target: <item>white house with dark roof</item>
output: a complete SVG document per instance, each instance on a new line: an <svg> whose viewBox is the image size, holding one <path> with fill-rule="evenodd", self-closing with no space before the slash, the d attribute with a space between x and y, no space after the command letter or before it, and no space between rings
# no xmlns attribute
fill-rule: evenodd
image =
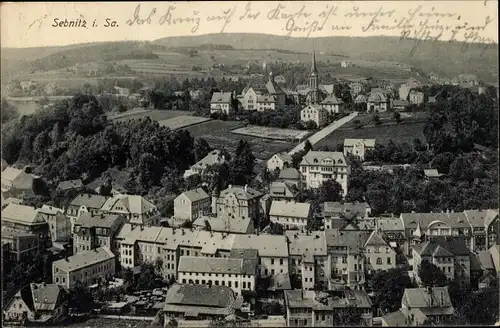
<svg viewBox="0 0 500 328"><path fill-rule="evenodd" d="M409 288L405 289L401 303L401 309L415 310L418 309L426 316L438 324L442 321L447 319L454 315L454 310L447 287L435 287L431 288Z"/></svg>
<svg viewBox="0 0 500 328"><path fill-rule="evenodd" d="M287 181L282 182L280 181L273 181L269 188L269 195L272 201L298 201L300 194L300 190L296 185L291 183Z"/></svg>
<svg viewBox="0 0 500 328"><path fill-rule="evenodd" d="M269 110L275 110L277 107L277 102L278 104L276 97L272 95L259 95L257 99L257 109L260 113L261 112Z"/></svg>
<svg viewBox="0 0 500 328"><path fill-rule="evenodd" d="M270 221L274 223L278 223L282 225L286 229L296 228L301 229L306 227L308 219L311 217L311 203L301 203L293 201L281 200L273 200L269 214Z"/></svg>
<svg viewBox="0 0 500 328"><path fill-rule="evenodd" d="M277 169L282 170L284 169L292 166L292 156L285 152L281 152L273 155L267 162L267 169L271 172L272 172Z"/></svg>
<svg viewBox="0 0 500 328"><path fill-rule="evenodd" d="M210 104L210 109L211 113L224 113L229 115L233 110L232 106L233 96L231 92L225 92L219 91L221 92L213 92Z"/></svg>
<svg viewBox="0 0 500 328"><path fill-rule="evenodd" d="M342 99L338 98L337 98L333 93L328 96L320 103L323 109L324 109L329 113L331 114L336 113L343 113L345 105Z"/></svg>
<svg viewBox="0 0 500 328"><path fill-rule="evenodd" d="M200 216L193 222L193 226L199 229L204 229L209 231L225 233L244 234L251 234L255 231L254 227L253 222L250 218L236 218L225 216L220 215L216 217L210 216Z"/></svg>
<svg viewBox="0 0 500 328"><path fill-rule="evenodd" d="M248 110L258 110L260 111L267 110L284 109L286 97L286 94L275 80L274 75L270 71L268 82L263 86L254 85L246 87L239 98L243 109Z"/></svg>
<svg viewBox="0 0 500 328"><path fill-rule="evenodd" d="M214 196L213 202L215 202L216 215L224 215L236 218L250 218L253 220L257 220L259 213L259 200L264 195L260 192L248 186L236 186L230 185L225 190L221 191L218 197Z"/></svg>
<svg viewBox="0 0 500 328"><path fill-rule="evenodd" d="M328 120L328 111L321 106L323 105L311 103L305 107L301 110L300 115L301 121L305 122L312 121L316 123L317 127L321 127L327 124Z"/></svg>
<svg viewBox="0 0 500 328"><path fill-rule="evenodd" d="M186 191L181 194L174 199L174 216L175 218L193 221L202 216L208 216L211 212L211 199L209 195L201 188L197 188L192 190Z"/></svg>
<svg viewBox="0 0 500 328"><path fill-rule="evenodd" d="M93 215L87 212L83 214L75 221L73 231L73 254L88 251L100 247L108 247L114 251L114 239L121 227L126 221L126 216L106 213L104 213Z"/></svg>
<svg viewBox="0 0 500 328"><path fill-rule="evenodd" d="M256 287L257 266L257 262L253 260L249 260L238 258L216 258L188 256L181 256L179 261L178 270L178 275L177 282L185 284L225 286L232 288L236 295L241 295L242 291L254 291Z"/></svg>
<svg viewBox="0 0 500 328"><path fill-rule="evenodd" d="M383 238L382 234L375 230L368 235L368 236L365 240L363 247L363 252L365 260L365 269L369 275L373 274L379 270L386 271L392 268L396 268L396 253L390 246Z"/></svg>
<svg viewBox="0 0 500 328"><path fill-rule="evenodd" d="M221 150L213 150L202 159L190 167L190 169L184 172L184 178L194 174L198 174L202 175L207 168L212 165L222 164L226 162L226 159Z"/></svg>
<svg viewBox="0 0 500 328"><path fill-rule="evenodd" d="M342 187L344 197L347 193L347 184L348 176L350 173L350 166L344 154L339 152L309 151L303 158L300 164L300 170L306 188L311 189L319 188L325 180L332 180L338 182Z"/></svg>
<svg viewBox="0 0 500 328"><path fill-rule="evenodd" d="M33 185L33 181L34 179L32 175L27 173L22 170L11 167L7 167L2 171L1 178L1 188L3 193L8 192L14 190L23 190L32 191Z"/></svg>
<svg viewBox="0 0 500 328"><path fill-rule="evenodd" d="M372 89L369 96L367 100L367 112L369 113L376 112L374 113L381 112L385 112L390 109L390 103L388 98L386 94L380 90L378 90Z"/></svg>
<svg viewBox="0 0 500 328"><path fill-rule="evenodd" d="M351 154L358 157L363 161L368 150L375 150L375 145L376 139L353 139L345 138L344 141L344 155Z"/></svg>
<svg viewBox="0 0 500 328"><path fill-rule="evenodd" d="M465 210L464 212L468 222L469 222L471 229L471 238L470 247L471 251L482 250L486 250L495 245L499 244L500 232L500 227L498 223L499 218L498 209L488 209L486 210Z"/></svg>
<svg viewBox="0 0 500 328"><path fill-rule="evenodd" d="M80 194L73 199L65 210L65 214L72 220L72 224L83 212L89 212L94 215L99 213L104 205L108 198L104 196L100 195L90 194Z"/></svg>
<svg viewBox="0 0 500 328"><path fill-rule="evenodd" d="M60 208L52 207L54 206L43 205L42 207L37 209L37 213L48 223L50 231L52 241L55 242L55 241L66 242L70 240L72 233L72 227L70 219L64 214L64 210Z"/></svg>
<svg viewBox="0 0 500 328"><path fill-rule="evenodd" d="M101 281L105 281L113 277L116 273L115 266L115 256L111 250L107 247L100 247L90 251L82 252L64 259L53 262L52 269L54 283L58 285L63 286L69 289L75 286L77 280L87 286L95 284Z"/></svg>
<svg viewBox="0 0 500 328"><path fill-rule="evenodd" d="M37 212L35 208L28 206L11 203L9 204L2 210L1 217L2 228L6 228L17 231L29 233L38 237L41 247L49 246L48 244L51 236L49 226L40 213Z"/></svg>

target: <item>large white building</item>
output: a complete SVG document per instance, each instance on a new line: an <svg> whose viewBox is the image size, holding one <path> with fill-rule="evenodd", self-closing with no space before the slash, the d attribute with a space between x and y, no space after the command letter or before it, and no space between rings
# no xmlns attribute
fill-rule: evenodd
<svg viewBox="0 0 500 328"><path fill-rule="evenodd" d="M307 189L318 188L322 185L324 181L331 180L338 182L342 187L344 197L347 193L347 184L348 176L350 173L350 166L346 158L343 153L339 152L309 151L303 158L300 164L300 170Z"/></svg>
<svg viewBox="0 0 500 328"><path fill-rule="evenodd" d="M254 110L263 111L268 110L285 109L286 94L274 79L273 73L270 72L268 81L264 87L260 87L250 86L244 89L240 97L238 96L239 101L244 110Z"/></svg>
<svg viewBox="0 0 500 328"><path fill-rule="evenodd" d="M226 286L232 288L237 295L241 295L242 290L251 291L255 290L256 284L257 264L255 260L247 260L239 258L216 258L189 256L181 256L178 268L178 277L177 282L185 284L196 284L222 286Z"/></svg>
<svg viewBox="0 0 500 328"><path fill-rule="evenodd" d="M270 221L276 223L283 225L285 229L296 228L300 229L306 227L307 222L311 215L311 203L298 203L294 201L285 201L287 200L280 201L274 200L271 205L271 208L269 213Z"/></svg>
<svg viewBox="0 0 500 328"><path fill-rule="evenodd" d="M345 139L344 142L344 155L351 154L358 157L362 160L364 160L367 151L369 150L373 150L375 147L375 139Z"/></svg>
<svg viewBox="0 0 500 328"><path fill-rule="evenodd" d="M322 107L322 105L318 104L309 104L301 110L300 114L301 116L301 121L305 122L312 121L316 123L317 127L320 127L325 125L328 121L328 114L327 110Z"/></svg>

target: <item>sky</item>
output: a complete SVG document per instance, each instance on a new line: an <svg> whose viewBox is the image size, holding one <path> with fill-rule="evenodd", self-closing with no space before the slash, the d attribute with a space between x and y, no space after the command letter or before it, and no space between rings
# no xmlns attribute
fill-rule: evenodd
<svg viewBox="0 0 500 328"><path fill-rule="evenodd" d="M436 38L443 41L451 40L487 43L498 43L498 30L497 1L476 0L471 1L321 1L245 2L157 2L87 3L83 2L65 3L2 3L0 7L1 47L28 47L57 46L91 42L139 40L150 41L165 37L217 33L263 33L295 37L354 36L405 36L415 38ZM65 20L73 22L80 27L64 26ZM107 18L109 27L105 27Z"/></svg>

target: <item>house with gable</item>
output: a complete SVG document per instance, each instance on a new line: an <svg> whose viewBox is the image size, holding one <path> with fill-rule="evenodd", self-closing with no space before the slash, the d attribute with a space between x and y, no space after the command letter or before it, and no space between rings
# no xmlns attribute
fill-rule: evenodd
<svg viewBox="0 0 500 328"><path fill-rule="evenodd" d="M69 296L65 289L55 284L50 284L42 283L40 284L32 283L25 286L15 294L13 298L4 306L3 315L3 320L4 324L24 325L38 325L56 324L62 322L67 316Z"/></svg>
<svg viewBox="0 0 500 328"><path fill-rule="evenodd" d="M194 221L199 217L204 216L210 215L211 211L211 199L209 195L201 188L197 188L192 190L186 191L181 194L174 199L174 217L185 220Z"/></svg>
<svg viewBox="0 0 500 328"><path fill-rule="evenodd" d="M369 96L367 100L367 112L370 113L374 113L385 112L389 110L390 108L390 101L387 94L382 90L378 88L373 88L375 89L372 89Z"/></svg>
<svg viewBox="0 0 500 328"><path fill-rule="evenodd" d="M323 100L320 103L323 109L325 109L328 113L332 114L337 113L343 113L345 108L345 105L342 99L337 97L332 93Z"/></svg>
<svg viewBox="0 0 500 328"><path fill-rule="evenodd" d="M500 244L500 225L498 224L499 218L498 209L488 209L486 210L468 210L464 211L466 217L471 229L471 238L470 247L471 251L482 250L486 250L495 245Z"/></svg>
<svg viewBox="0 0 500 328"><path fill-rule="evenodd" d="M214 92L211 99L210 106L210 112L213 113L224 113L228 115L232 113L234 109L233 108L233 94L230 92L225 92L219 91L221 92Z"/></svg>
<svg viewBox="0 0 500 328"><path fill-rule="evenodd" d="M48 223L50 231L51 237L52 242L66 242L70 240L72 233L71 226L71 222L69 218L64 214L64 210L60 208L53 207L53 206L44 205L36 210L39 215Z"/></svg>
<svg viewBox="0 0 500 328"><path fill-rule="evenodd" d="M363 253L365 260L365 269L368 275L372 275L378 271L386 271L392 268L396 268L396 253L390 246L383 238L382 234L375 230L368 235L364 238Z"/></svg>
<svg viewBox="0 0 500 328"><path fill-rule="evenodd" d="M194 174L198 174L202 175L211 165L217 165L222 164L226 162L225 156L221 150L213 150L202 159L193 165L187 170L184 173L184 178Z"/></svg>
<svg viewBox="0 0 500 328"><path fill-rule="evenodd" d="M328 120L328 112L321 106L323 105L311 103L305 107L301 110L300 115L301 121L306 122L311 121L315 122L317 127L321 127L327 124Z"/></svg>
<svg viewBox="0 0 500 328"><path fill-rule="evenodd" d="M401 303L401 309L414 310L419 310L428 318L439 324L439 322L444 321L452 317L454 313L454 309L451 302L447 287L432 287L427 288L409 288L405 289Z"/></svg>
<svg viewBox="0 0 500 328"><path fill-rule="evenodd" d="M267 169L271 172L272 172L278 168L280 171L284 169L292 166L292 156L285 152L281 152L273 155L267 162Z"/></svg>
<svg viewBox="0 0 500 328"><path fill-rule="evenodd" d="M127 221L134 225L159 225L160 215L156 205L151 202L144 197L139 195L117 195L107 199L100 209L101 212L107 214L116 214L125 217Z"/></svg>
<svg viewBox="0 0 500 328"><path fill-rule="evenodd" d="M375 150L375 145L376 139L350 139L346 138L344 141L344 155L351 154L358 157L363 161L368 150Z"/></svg>
<svg viewBox="0 0 500 328"><path fill-rule="evenodd" d="M281 200L273 200L269 214L270 220L272 222L281 224L285 229L289 229L294 228L301 229L306 227L308 221L312 214L311 207L311 203L301 203L293 201Z"/></svg>
<svg viewBox="0 0 500 328"><path fill-rule="evenodd" d="M242 107L246 110L256 110L260 111L269 110L284 109L286 98L286 94L276 81L272 72L270 72L268 80L265 86L261 86L251 85L244 89L239 99Z"/></svg>
<svg viewBox="0 0 500 328"><path fill-rule="evenodd" d="M11 203L2 210L1 216L2 228L7 228L16 231L24 232L37 236L40 247L49 247L51 242L50 238L51 236L49 226L40 213L37 213L36 209L32 207Z"/></svg>
<svg viewBox="0 0 500 328"><path fill-rule="evenodd" d="M213 210L213 214L217 215L225 215L237 218L249 218L255 221L258 219L260 205L259 200L264 195L260 192L246 185L244 186L229 185L225 190L221 191L219 195L213 195L212 198Z"/></svg>
<svg viewBox="0 0 500 328"><path fill-rule="evenodd" d="M272 201L298 201L300 196L300 191L298 187L294 184L287 181L281 182L283 181L275 181L270 184L269 190L269 195Z"/></svg>

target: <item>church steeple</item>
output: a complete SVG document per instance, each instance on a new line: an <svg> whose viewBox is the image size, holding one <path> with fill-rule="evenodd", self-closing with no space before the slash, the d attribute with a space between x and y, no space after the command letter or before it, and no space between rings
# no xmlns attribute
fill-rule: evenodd
<svg viewBox="0 0 500 328"><path fill-rule="evenodd" d="M320 102L319 80L319 75L317 70L316 61L315 51L313 45L311 73L309 80L310 95L309 96L309 103L316 104Z"/></svg>
<svg viewBox="0 0 500 328"><path fill-rule="evenodd" d="M312 58L311 75L315 74L317 75L316 58L315 54L315 50L313 48Z"/></svg>

